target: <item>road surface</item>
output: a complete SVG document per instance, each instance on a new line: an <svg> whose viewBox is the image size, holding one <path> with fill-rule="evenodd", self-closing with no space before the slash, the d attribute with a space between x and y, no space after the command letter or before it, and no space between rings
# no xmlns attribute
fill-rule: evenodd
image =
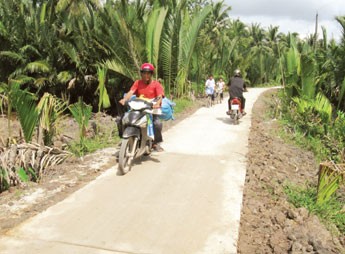
<svg viewBox="0 0 345 254"><path fill-rule="evenodd" d="M137 162L126 176L117 176L115 167L108 170L98 178L63 201L51 207L42 213L26 221L0 238L0 254L72 254L112 254L116 253L139 254L200 254L204 253L217 254L227 254L236 253L241 208L246 169L246 157L251 120L251 113L253 104L260 94L268 89L252 88L244 95L247 99L246 109L247 115L241 119L239 125L233 125L225 112L227 108L226 100L210 108L203 107L186 119L164 132L164 144L165 152L152 154L149 158Z"/></svg>

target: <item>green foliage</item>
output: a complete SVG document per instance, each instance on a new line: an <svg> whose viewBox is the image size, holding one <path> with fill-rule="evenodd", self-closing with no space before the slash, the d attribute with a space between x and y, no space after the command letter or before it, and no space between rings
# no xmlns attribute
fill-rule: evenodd
<svg viewBox="0 0 345 254"><path fill-rule="evenodd" d="M338 99L338 106L337 104L338 109L339 109L344 98L345 90L345 77L344 79L341 86Z"/></svg>
<svg viewBox="0 0 345 254"><path fill-rule="evenodd" d="M42 137L45 145L51 145L53 138L56 133L56 125L63 115L64 112L67 107L66 102L64 102L60 99L48 93L45 93L38 103L37 108L39 120L39 143L41 143Z"/></svg>
<svg viewBox="0 0 345 254"><path fill-rule="evenodd" d="M83 144L82 146L80 142L73 142L69 144L69 151L70 151L77 156L83 156L83 155L97 151L97 150L109 147L114 147L118 142L119 144L120 138L116 135L111 135L107 136L107 135L102 136L96 135L95 137L91 138L86 138L83 140Z"/></svg>
<svg viewBox="0 0 345 254"><path fill-rule="evenodd" d="M338 228L340 235L345 235L345 212L341 209L343 209L343 203L339 197L332 198L326 202L319 204L316 202L317 192L316 188L312 186L303 187L290 184L284 185L284 191L288 197L289 202L291 202L296 208L303 207L307 208L309 212L318 216L326 225L333 224Z"/></svg>
<svg viewBox="0 0 345 254"><path fill-rule="evenodd" d="M168 9L163 7L158 8L155 6L150 15L147 22L146 39L146 45L147 57L148 61L154 65L154 66L158 67L158 60L160 45L161 36L165 19L168 11ZM156 70L157 74L158 70Z"/></svg>
<svg viewBox="0 0 345 254"><path fill-rule="evenodd" d="M291 46L293 47L290 47L286 54L286 73L285 71L286 79L286 88L287 96L291 98L292 97L296 95L295 91L298 81L299 78L300 60L299 52L297 50L295 46Z"/></svg>
<svg viewBox="0 0 345 254"><path fill-rule="evenodd" d="M284 107L283 117L287 119L289 124L294 131L299 131L303 133L308 136L315 137L322 137L328 134L328 128L331 122L332 118L332 106L327 98L319 92L315 99L309 99L302 97L296 97L292 98L292 103L289 104L289 106Z"/></svg>
<svg viewBox="0 0 345 254"><path fill-rule="evenodd" d="M338 110L336 119L334 120L332 128L330 128L331 133L332 136L337 138L337 139L344 148L345 146L345 113Z"/></svg>
<svg viewBox="0 0 345 254"><path fill-rule="evenodd" d="M106 81L106 76L107 70L104 68L98 68L98 78L99 82L98 87L96 91L97 92L99 93L99 97L98 110L100 112L102 108L108 108L111 106L109 96L105 85Z"/></svg>
<svg viewBox="0 0 345 254"><path fill-rule="evenodd" d="M22 182L27 182L29 181L29 177L24 169L25 168L19 168L19 171L18 169L17 173L19 177Z"/></svg>
<svg viewBox="0 0 345 254"><path fill-rule="evenodd" d="M320 164L319 179L318 185L317 200L317 204L322 204L330 200L331 196L335 194L335 192L339 189L340 185L345 183L345 177L344 179L345 172L341 172L340 170L336 170L337 168L336 164L333 164L335 168L332 171L332 168L327 165Z"/></svg>
<svg viewBox="0 0 345 254"><path fill-rule="evenodd" d="M15 103L15 107L17 111L19 120L23 131L24 137L26 142L30 142L32 139L33 134L34 130L38 123L39 116L38 111L36 107L36 99L33 95L28 93L24 91L23 91L17 95L17 99Z"/></svg>
<svg viewBox="0 0 345 254"><path fill-rule="evenodd" d="M78 102L73 104L68 107L71 113L78 124L79 128L79 143L77 146L81 155L86 151L87 151L87 146L85 142L86 133L88 124L91 117L92 110L91 106L84 103L80 97L79 98Z"/></svg>
<svg viewBox="0 0 345 254"><path fill-rule="evenodd" d="M181 98L173 101L177 104L176 105L174 108L174 113L176 114L180 113L185 110L192 107L193 105L193 101L188 98Z"/></svg>
<svg viewBox="0 0 345 254"><path fill-rule="evenodd" d="M0 194L3 191L8 189L9 187L9 178L6 170L0 167Z"/></svg>
<svg viewBox="0 0 345 254"><path fill-rule="evenodd" d="M315 97L316 87L316 71L317 66L316 61L314 56L310 52L301 55L301 61L300 59L301 69L301 77L302 95L306 97L307 98L313 99Z"/></svg>
<svg viewBox="0 0 345 254"><path fill-rule="evenodd" d="M332 160L338 163L344 161L343 154L345 146L345 116L343 112L338 112L338 116L334 119L332 115L333 112L331 103L329 101L323 94L319 93L314 100L308 99L301 97L295 97L292 99L292 103L289 103L281 92L280 106L282 115L276 113L274 114L282 117L282 124L286 126L289 131L285 136L288 139L292 140L304 148L313 151L317 158L321 161L328 160Z"/></svg>
<svg viewBox="0 0 345 254"><path fill-rule="evenodd" d="M296 104L291 104L291 111L289 112L291 119L291 124L293 124L295 129L302 132L306 135L315 137L325 135L322 118L319 111L315 107L315 102L297 97L292 100Z"/></svg>
<svg viewBox="0 0 345 254"><path fill-rule="evenodd" d="M198 34L200 30L202 25L212 10L211 6L207 6L199 13L195 14L195 16L191 18L187 12L184 12L183 19L183 26L180 27L180 31L179 44L181 48L179 50L178 61L177 59L178 65L178 71L176 79L177 83L177 94L180 98L180 96L184 95L186 87L186 83L189 71L190 64L194 50L195 45L197 41Z"/></svg>

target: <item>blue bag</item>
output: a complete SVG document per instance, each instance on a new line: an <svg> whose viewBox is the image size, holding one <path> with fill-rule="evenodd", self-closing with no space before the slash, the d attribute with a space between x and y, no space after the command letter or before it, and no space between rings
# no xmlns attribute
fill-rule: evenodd
<svg viewBox="0 0 345 254"><path fill-rule="evenodd" d="M153 119L151 114L147 114L147 136L153 139L154 139L154 134Z"/></svg>
<svg viewBox="0 0 345 254"><path fill-rule="evenodd" d="M160 115L160 119L167 121L169 120L173 120L174 118L173 114L174 112L173 106L177 105L176 104L165 97L162 100L161 111L162 109L162 115Z"/></svg>

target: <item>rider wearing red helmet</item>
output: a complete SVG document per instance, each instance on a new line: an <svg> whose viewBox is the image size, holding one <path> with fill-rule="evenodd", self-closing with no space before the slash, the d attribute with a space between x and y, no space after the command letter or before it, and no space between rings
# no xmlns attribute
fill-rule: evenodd
<svg viewBox="0 0 345 254"><path fill-rule="evenodd" d="M153 74L155 69L151 63L145 63L141 65L140 71L141 75L141 80L136 80L132 86L127 94L119 101L123 106L134 94L138 97L143 96L149 99L159 98L157 102L152 108L157 108L161 107L161 103L164 96L164 90L162 85L157 81L152 79ZM154 143L153 148L158 151L163 151L159 144L159 143L163 141L162 134L162 123L158 115L153 115L154 135Z"/></svg>

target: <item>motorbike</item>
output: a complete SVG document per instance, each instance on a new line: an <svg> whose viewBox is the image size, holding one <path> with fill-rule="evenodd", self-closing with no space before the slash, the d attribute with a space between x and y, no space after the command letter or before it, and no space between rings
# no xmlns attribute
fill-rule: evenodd
<svg viewBox="0 0 345 254"><path fill-rule="evenodd" d="M144 155L150 155L152 150L152 146L154 137L153 132L153 127L152 114L159 114L159 110L152 108L156 100L148 101L140 98L136 98L126 103L129 107L129 111L125 113L122 119L122 139L119 153L118 162L118 175L123 175L127 173L131 170L134 158L138 158Z"/></svg>
<svg viewBox="0 0 345 254"><path fill-rule="evenodd" d="M230 102L230 109L229 114L231 119L235 121L234 122L235 124L239 124L239 120L242 116L242 111L241 102L240 98L236 97L234 98L232 98Z"/></svg>

